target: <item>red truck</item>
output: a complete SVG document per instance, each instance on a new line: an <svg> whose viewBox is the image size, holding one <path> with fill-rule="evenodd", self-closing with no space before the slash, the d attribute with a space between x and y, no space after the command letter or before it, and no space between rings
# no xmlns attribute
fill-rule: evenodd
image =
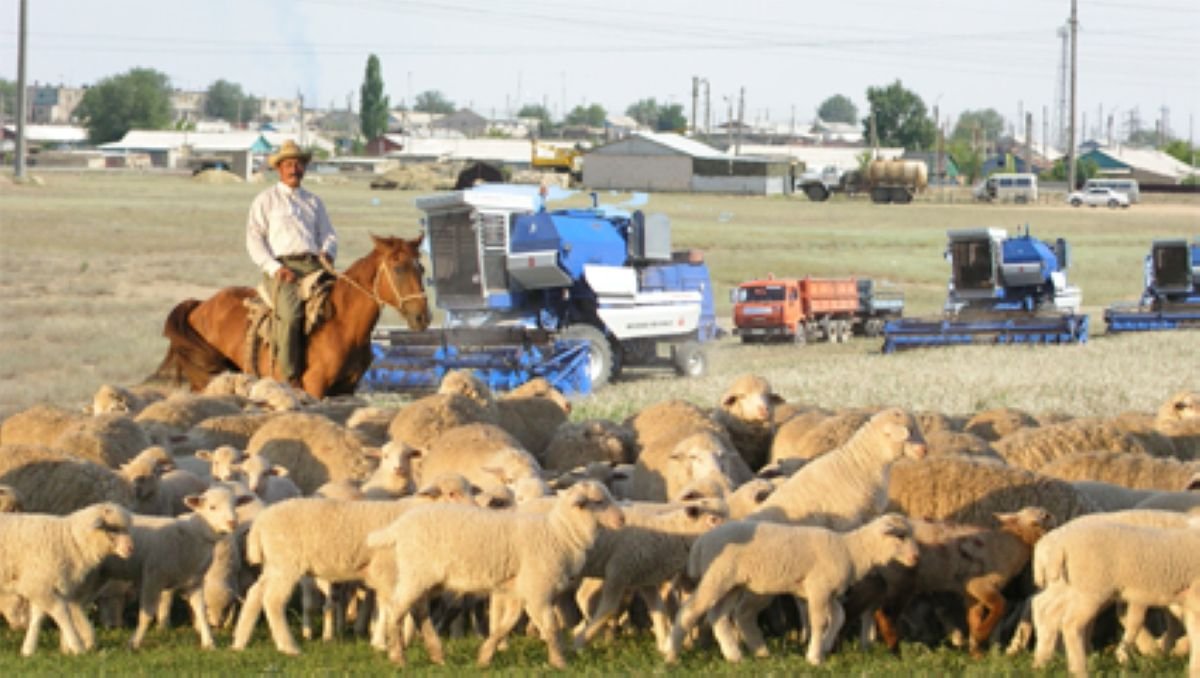
<svg viewBox="0 0 1200 678"><path fill-rule="evenodd" d="M774 340L802 343L824 339L835 343L848 342L860 308L859 286L856 278L776 278L770 275L764 279L744 282L733 292L735 333L746 343Z"/></svg>

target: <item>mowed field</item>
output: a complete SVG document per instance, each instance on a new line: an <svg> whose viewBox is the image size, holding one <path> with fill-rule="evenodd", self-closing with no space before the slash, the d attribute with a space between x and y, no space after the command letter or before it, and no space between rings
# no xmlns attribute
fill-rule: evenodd
<svg viewBox="0 0 1200 678"><path fill-rule="evenodd" d="M746 347L726 339L711 352L711 375L685 381L664 370L638 370L577 405L573 417L622 417L648 404L675 396L711 405L734 376L748 372L763 374L787 400L830 406L893 405L958 414L1001 405L1082 415L1153 409L1175 390L1200 387L1200 332L1183 332L1104 338L1101 310L1112 301L1137 299L1142 282L1142 259L1154 238L1200 236L1200 201L1150 202L1127 210L1073 209L1052 201L1025 207L974 205L959 195L932 195L910 206L878 206L862 201L688 195L653 195L646 210L666 213L672 220L675 246L703 249L714 274L720 316L728 324L728 289L743 279L764 275L866 276L893 281L907 292L909 315L937 314L944 297L948 266L942 257L947 229L982 226L1031 227L1035 236L1068 238L1073 248L1072 282L1082 287L1095 332L1088 345L1063 347L965 347L882 356L879 339L857 339L845 345ZM100 383L135 384L154 370L166 350L160 327L169 310L183 298L207 296L223 286L258 282L243 246L246 209L263 184L203 184L181 175L45 173L41 185L13 185L0 173L0 418L41 401L82 408ZM292 659L274 653L261 622L256 639L246 653L200 652L190 628L151 634L140 654L125 649L129 631L101 632L100 652L75 659L57 655L57 633L44 634L38 658L26 662L17 656L20 634L0 630L0 671L7 673L363 673L388 671L392 667L362 641L305 646L305 656ZM1030 672L1028 655L1008 659L996 650L982 661L971 661L963 651L906 645L902 662L881 651L845 648L818 671L804 663L794 639L774 639L772 659L727 666L713 647L684 654L682 665L666 670L646 635L598 643L572 659L572 670L593 673L776 673L993 675ZM324 198L341 237L340 267L368 252L371 234L414 236L419 230L413 192L371 191L364 180L314 180L307 185ZM517 637L497 658L495 672L510 674L544 670L545 653L539 641ZM419 649L410 654L410 671L449 674L471 667L478 639L450 640L447 669L430 668ZM1137 659L1131 670L1147 673L1180 672L1185 663L1178 659ZM1091 657L1093 670L1118 671L1110 652ZM219 646L229 645L227 630L218 634ZM401 322L389 309L383 322Z"/></svg>
<svg viewBox="0 0 1200 678"><path fill-rule="evenodd" d="M1085 308L1092 315L1093 341L1081 347L963 347L881 356L879 340L857 339L846 345L744 347L730 338L713 348L710 377L680 380L665 370L639 370L580 404L578 416L622 417L648 403L673 396L710 404L733 377L747 371L766 375L785 398L827 406L894 405L959 414L1001 405L1081 415L1152 409L1174 389L1200 387L1200 333L1183 332L1103 337L1102 308L1117 300L1136 300L1142 284L1142 260L1153 238L1200 236L1200 200L1155 198L1127 210L1068 208L1053 195L1032 206L979 205L961 194L934 193L910 206L876 206L862 199L812 203L805 198L655 194L645 209L670 216L675 246L703 249L714 276L719 316L729 323L728 290L742 280L764 275L864 276L893 281L906 292L909 316L940 313L949 267L942 257L947 229L990 225L1013 230L1029 226L1037 237L1069 239L1074 257L1068 278L1083 289ZM101 383L135 384L154 370L166 351L160 328L170 308L187 297L204 298L223 286L258 283L243 244L246 209L263 184L206 184L180 174L46 173L42 185L14 185L0 174L0 417L42 401L82 407ZM370 191L366 181L311 177L307 185L324 198L340 236L340 267L369 251L371 234L415 236L420 226L412 192ZM399 315L388 309L382 323L400 323Z"/></svg>

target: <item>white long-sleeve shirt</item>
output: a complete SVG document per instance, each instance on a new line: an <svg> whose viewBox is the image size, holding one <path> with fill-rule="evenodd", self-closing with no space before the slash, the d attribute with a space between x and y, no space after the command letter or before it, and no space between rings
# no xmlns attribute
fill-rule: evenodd
<svg viewBox="0 0 1200 678"><path fill-rule="evenodd" d="M306 254L325 254L331 261L336 257L337 238L323 203L319 197L301 187L293 189L280 182L260 193L251 204L247 223L246 246L252 261L270 277L281 267L278 257Z"/></svg>

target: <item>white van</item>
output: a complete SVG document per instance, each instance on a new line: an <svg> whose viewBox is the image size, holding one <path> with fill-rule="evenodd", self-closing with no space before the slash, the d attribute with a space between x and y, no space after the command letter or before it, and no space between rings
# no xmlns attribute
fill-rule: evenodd
<svg viewBox="0 0 1200 678"><path fill-rule="evenodd" d="M1091 188L1107 188L1119 193L1123 193L1128 197L1131 204L1139 202L1140 193L1138 183L1135 179L1125 178L1094 178L1086 180L1082 190L1085 192Z"/></svg>
<svg viewBox="0 0 1200 678"><path fill-rule="evenodd" d="M1036 202L1038 195L1037 175L1030 173L997 173L991 175L975 187L973 194L976 200L980 200L1023 203Z"/></svg>

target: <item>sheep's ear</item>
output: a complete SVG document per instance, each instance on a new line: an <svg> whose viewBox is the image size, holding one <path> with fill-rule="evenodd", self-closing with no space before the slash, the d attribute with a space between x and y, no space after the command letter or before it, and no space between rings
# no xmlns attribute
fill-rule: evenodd
<svg viewBox="0 0 1200 678"><path fill-rule="evenodd" d="M614 470L612 477L612 481L628 481L630 478L630 474L625 470Z"/></svg>
<svg viewBox="0 0 1200 678"><path fill-rule="evenodd" d="M997 512L992 515L1001 525L1010 525L1017 522L1017 513L1012 513Z"/></svg>
<svg viewBox="0 0 1200 678"><path fill-rule="evenodd" d="M1199 473L1192 476L1185 487L1183 491L1191 491L1200 490L1200 473Z"/></svg>
<svg viewBox="0 0 1200 678"><path fill-rule="evenodd" d="M781 396L773 392L768 394L767 398L773 407L774 406L782 405L786 403L786 399Z"/></svg>
<svg viewBox="0 0 1200 678"><path fill-rule="evenodd" d="M402 458L403 458L409 461L414 461L423 459L426 454L424 450L414 448L410 448L402 454Z"/></svg>
<svg viewBox="0 0 1200 678"><path fill-rule="evenodd" d="M755 493L753 497L755 504L760 504L766 501L770 497L774 490L774 488L764 488Z"/></svg>
<svg viewBox="0 0 1200 678"><path fill-rule="evenodd" d="M721 516L713 513L708 513L705 518L705 522L710 528L714 528L723 524L725 519Z"/></svg>
<svg viewBox="0 0 1200 678"><path fill-rule="evenodd" d="M251 503L257 498L252 495L240 495L234 498L234 507L241 506Z"/></svg>
<svg viewBox="0 0 1200 678"><path fill-rule="evenodd" d="M756 475L756 477L767 480L781 477L784 475L781 467L777 465L762 467Z"/></svg>
<svg viewBox="0 0 1200 678"><path fill-rule="evenodd" d="M183 504L193 511L198 510L202 503L202 497L199 495L189 495L183 498Z"/></svg>
<svg viewBox="0 0 1200 678"><path fill-rule="evenodd" d="M268 474L273 476L280 477L287 477L290 473L286 467L278 466L271 466L269 470L268 469Z"/></svg>
<svg viewBox="0 0 1200 678"><path fill-rule="evenodd" d="M488 499L487 508L494 509L500 509L508 507L508 502L503 498L498 496L494 496Z"/></svg>

